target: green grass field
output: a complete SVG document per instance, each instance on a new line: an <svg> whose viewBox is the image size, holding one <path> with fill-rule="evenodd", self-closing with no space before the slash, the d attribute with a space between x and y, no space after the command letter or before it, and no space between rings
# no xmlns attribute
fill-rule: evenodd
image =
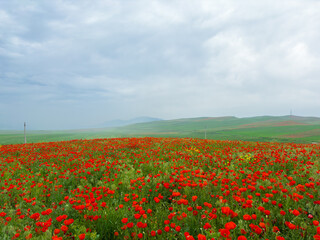
<svg viewBox="0 0 320 240"><path fill-rule="evenodd" d="M54 131L27 131L27 143L49 142L62 141L72 140L79 139L87 139L106 138L115 137L120 135L113 135L112 132L103 130L102 129L96 130L76 130ZM0 144L4 145L5 144L19 144L24 143L24 135L23 131L12 131L9 133L6 131L0 131Z"/></svg>
<svg viewBox="0 0 320 240"><path fill-rule="evenodd" d="M27 143L62 141L66 140L104 138L121 137L142 137L146 136L159 137L179 137L202 138L221 140L232 140L280 142L290 142L305 143L320 142L320 118L310 117L286 116L275 117L269 116L264 116L260 117L243 118L229 117L207 118L206 117L149 122L136 124L115 128L90 129L76 130L54 131L27 131ZM23 131L0 131L0 144L15 144L24 143Z"/></svg>

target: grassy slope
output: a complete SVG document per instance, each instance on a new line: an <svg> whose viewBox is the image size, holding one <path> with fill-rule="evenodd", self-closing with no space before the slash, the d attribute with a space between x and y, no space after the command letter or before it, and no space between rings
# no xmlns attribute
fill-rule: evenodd
<svg viewBox="0 0 320 240"><path fill-rule="evenodd" d="M309 136L293 138L284 136L289 135L319 130L320 128L320 118L288 116L275 117L267 116L261 116L263 117L241 118L230 117L218 118L205 118L183 119L173 120L169 121L153 122L146 124L136 124L117 129L123 134L143 136L155 136L178 137L191 137L204 138L205 130L207 128L207 138L211 139L234 140L265 141L275 141L286 142L290 141L299 142L320 142L320 133L315 132L315 136Z"/></svg>
<svg viewBox="0 0 320 240"><path fill-rule="evenodd" d="M320 142L320 118L307 117L287 116L276 117L268 116L260 116L262 117L240 118L232 117L210 118L200 118L182 119L135 124L123 127L108 129L96 129L63 131L28 131L27 142L38 142L59 141L77 139L87 139L113 137L136 136L174 137L183 137L204 138L206 128L207 139L236 140L261 141L298 142ZM0 131L0 144L6 144L23 143L24 140L22 131Z"/></svg>
<svg viewBox="0 0 320 240"><path fill-rule="evenodd" d="M80 131L72 130L73 131L68 130L64 131L27 131L27 143L41 142L45 142L62 141L78 139L89 139L100 138L115 137L120 135L115 135L111 132L100 129L98 130L78 130ZM24 136L23 131L17 131L10 134L6 133L4 134L0 130L0 144L19 144L24 143Z"/></svg>

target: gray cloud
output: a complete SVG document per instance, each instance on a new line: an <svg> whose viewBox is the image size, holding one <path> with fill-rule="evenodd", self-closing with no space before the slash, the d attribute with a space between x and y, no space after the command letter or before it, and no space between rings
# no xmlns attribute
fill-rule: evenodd
<svg viewBox="0 0 320 240"><path fill-rule="evenodd" d="M233 115L239 116L270 115L285 115L293 108L295 114L319 116L320 66L320 2L310 0L256 1L215 0L159 1L140 0L134 1L89 1L25 1L0 1L0 113L0 128L16 128L24 121L28 121L36 129L89 127L114 118L130 118L146 115L168 119L183 117Z"/></svg>

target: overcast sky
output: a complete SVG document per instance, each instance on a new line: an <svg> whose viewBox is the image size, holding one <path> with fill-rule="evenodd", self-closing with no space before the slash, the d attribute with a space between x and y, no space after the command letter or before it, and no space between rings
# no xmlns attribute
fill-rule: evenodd
<svg viewBox="0 0 320 240"><path fill-rule="evenodd" d="M294 115L307 116L320 116L320 0L180 0L133 0L106 1L76 0L38 0L32 1L10 0L0 0L0 129L22 128L25 120L32 129L58 129L91 127L113 119L128 119L141 116L148 116L166 119L206 116L231 116L244 117L264 115L288 115L292 109Z"/></svg>

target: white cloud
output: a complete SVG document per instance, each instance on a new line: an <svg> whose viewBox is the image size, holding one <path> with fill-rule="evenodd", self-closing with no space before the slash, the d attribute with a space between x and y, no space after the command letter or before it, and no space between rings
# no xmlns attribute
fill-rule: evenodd
<svg viewBox="0 0 320 240"><path fill-rule="evenodd" d="M319 67L320 63L320 2L311 0L257 1L216 0L156 1L143 0L133 1L97 1L93 2L82 0L76 2L61 0L47 2L33 2L28 6L19 2L9 1L0 3L0 101L10 99L13 104L24 104L41 109L43 119L49 120L52 112L66 113L71 122L81 120L83 124L93 120L77 108L78 104L101 120L135 117L141 115L152 115L156 117L171 118L198 116L280 114L284 109L298 107L301 115L316 115L315 108L319 107L320 75ZM9 102L6 106L1 105L0 110L13 109ZM100 108L112 110L112 115L100 112ZM7 120L18 114L9 111Z"/></svg>

